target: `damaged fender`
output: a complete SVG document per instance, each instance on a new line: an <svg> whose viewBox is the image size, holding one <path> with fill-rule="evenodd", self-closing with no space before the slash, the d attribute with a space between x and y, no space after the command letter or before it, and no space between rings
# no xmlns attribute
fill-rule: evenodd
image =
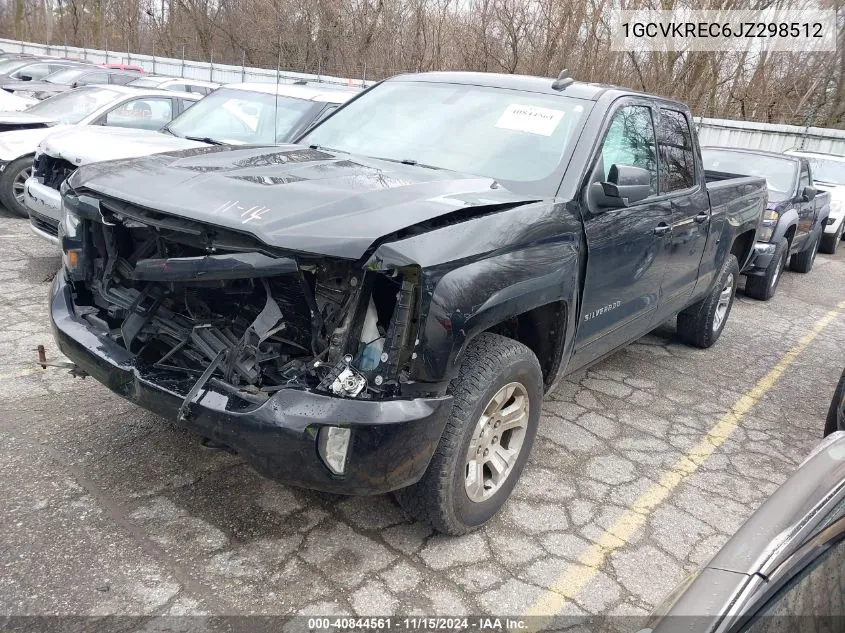
<svg viewBox="0 0 845 633"><path fill-rule="evenodd" d="M518 317L546 305L559 319L533 347L544 348L540 363L548 370L548 387L571 354L571 339L567 344L565 332L574 329L579 287L579 258L583 245L580 220L566 203L555 200L545 200L516 206L401 240L382 244L373 254L369 265L379 268L414 265L421 267L421 326L411 376L419 381L445 384L455 375L465 345L478 333L498 327L518 326Z"/></svg>

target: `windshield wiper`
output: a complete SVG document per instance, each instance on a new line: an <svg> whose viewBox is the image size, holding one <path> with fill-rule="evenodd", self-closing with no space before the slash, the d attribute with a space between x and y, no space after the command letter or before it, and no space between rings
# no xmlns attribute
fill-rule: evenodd
<svg viewBox="0 0 845 633"><path fill-rule="evenodd" d="M191 141L201 142L213 145L224 145L225 143L215 139L208 137L183 136L183 138L187 140L193 140Z"/></svg>
<svg viewBox="0 0 845 633"><path fill-rule="evenodd" d="M443 168L419 162L413 159L401 159L385 158L381 157L373 156L374 159L379 160L403 164L411 166L423 167L424 168L438 170L442 170Z"/></svg>

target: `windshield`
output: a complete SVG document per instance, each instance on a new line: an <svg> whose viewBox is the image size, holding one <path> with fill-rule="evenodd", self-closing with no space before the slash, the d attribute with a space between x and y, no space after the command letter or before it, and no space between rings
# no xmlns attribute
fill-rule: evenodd
<svg viewBox="0 0 845 633"><path fill-rule="evenodd" d="M137 87L150 88L156 88L167 80L166 78L139 78L141 79L136 79L130 82L126 85Z"/></svg>
<svg viewBox="0 0 845 633"><path fill-rule="evenodd" d="M314 113L323 105L315 102L270 94L224 88L220 88L204 98L173 121L166 129L177 136L201 138L209 138L221 143L271 145L289 140L291 133L299 129L304 120L310 120L310 113Z"/></svg>
<svg viewBox="0 0 845 633"><path fill-rule="evenodd" d="M38 103L30 107L27 112L55 120L61 123L70 124L75 124L114 100L120 94L107 88L95 87L80 88L59 94Z"/></svg>
<svg viewBox="0 0 845 633"><path fill-rule="evenodd" d="M837 160L806 156L810 164L814 180L827 183L839 185L845 185L845 160Z"/></svg>
<svg viewBox="0 0 845 633"><path fill-rule="evenodd" d="M0 61L0 74L9 74L20 68L32 63L34 60L30 58L28 59L13 59Z"/></svg>
<svg viewBox="0 0 845 633"><path fill-rule="evenodd" d="M44 77L42 81L58 84L70 84L77 80L82 75L88 72L90 72L91 68L86 68L82 69L78 68L67 68L55 72Z"/></svg>
<svg viewBox="0 0 845 633"><path fill-rule="evenodd" d="M587 103L562 96L478 86L438 83L391 81L380 85L336 112L299 141L304 144L396 161L413 161L420 164L517 183L517 188L532 191L556 189L560 179L553 177L566 154L570 152Z"/></svg>
<svg viewBox="0 0 845 633"><path fill-rule="evenodd" d="M710 170L748 176L762 177L766 179L770 202L779 202L791 198L794 192L798 169L798 162L794 159L738 152L704 149L702 153L704 168Z"/></svg>

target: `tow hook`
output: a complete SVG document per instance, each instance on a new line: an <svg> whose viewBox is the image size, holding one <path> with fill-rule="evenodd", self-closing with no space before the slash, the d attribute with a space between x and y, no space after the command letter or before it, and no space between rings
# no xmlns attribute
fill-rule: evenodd
<svg viewBox="0 0 845 633"><path fill-rule="evenodd" d="M66 361L51 361L46 358L46 350L44 345L40 344L36 347L37 355L37 362L43 370L49 367L68 369L70 374L75 377L84 378L89 375L89 374L72 362Z"/></svg>

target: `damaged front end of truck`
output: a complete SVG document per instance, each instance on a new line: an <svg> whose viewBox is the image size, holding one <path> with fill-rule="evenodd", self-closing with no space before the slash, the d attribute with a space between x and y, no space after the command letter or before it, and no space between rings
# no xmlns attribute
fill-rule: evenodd
<svg viewBox="0 0 845 633"><path fill-rule="evenodd" d="M234 447L265 473L314 488L371 494L399 487L419 477L442 430L450 398L420 389L409 376L419 336L420 269L413 265L389 267L294 251L278 252L245 233L156 212L105 196L65 191L62 241L65 269L53 291L53 326L61 350L82 368L125 397L194 428L207 437ZM276 454L263 448L269 437L279 435L285 447ZM312 462L315 448L322 462L316 472ZM350 455L357 452L355 472L349 472ZM370 480L379 471L380 481Z"/></svg>

